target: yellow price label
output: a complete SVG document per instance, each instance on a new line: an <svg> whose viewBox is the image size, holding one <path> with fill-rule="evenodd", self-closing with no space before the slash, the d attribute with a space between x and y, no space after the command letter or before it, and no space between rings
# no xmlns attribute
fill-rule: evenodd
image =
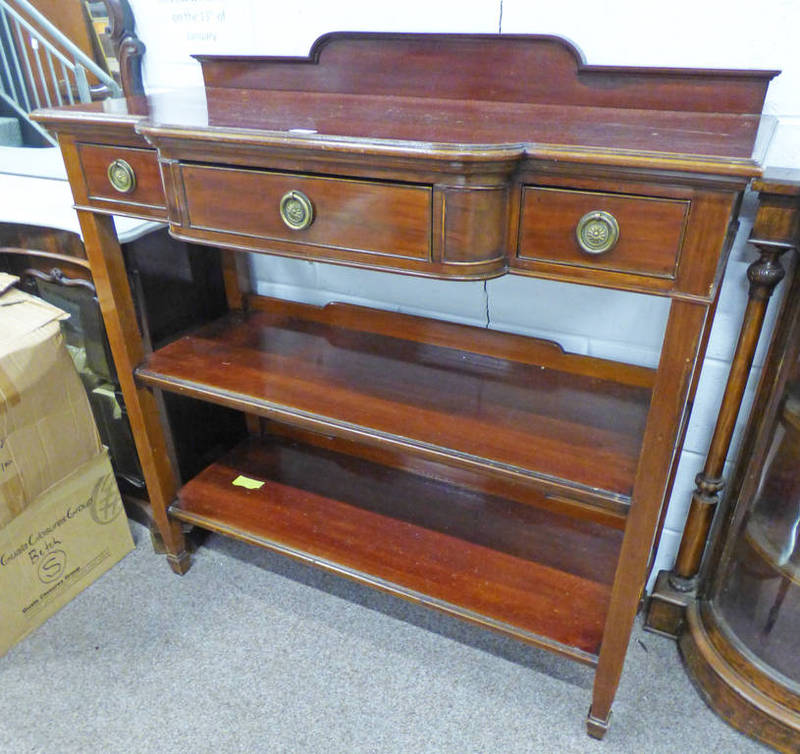
<svg viewBox="0 0 800 754"><path fill-rule="evenodd" d="M259 489L264 486L265 482L257 480L241 475L240 475L231 483L235 486L239 486L248 489Z"/></svg>

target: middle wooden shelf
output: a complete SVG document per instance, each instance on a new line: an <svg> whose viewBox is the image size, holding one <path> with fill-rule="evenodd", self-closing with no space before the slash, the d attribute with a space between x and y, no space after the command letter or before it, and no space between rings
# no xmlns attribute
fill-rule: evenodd
<svg viewBox="0 0 800 754"><path fill-rule="evenodd" d="M252 296L250 311L231 313L155 351L135 372L144 384L207 400L304 428L371 445L398 450L457 467L480 471L509 482L529 483L550 494L604 507L622 515L628 507L650 401L655 370L564 352L557 344L519 335L346 304L329 304L325 308Z"/></svg>

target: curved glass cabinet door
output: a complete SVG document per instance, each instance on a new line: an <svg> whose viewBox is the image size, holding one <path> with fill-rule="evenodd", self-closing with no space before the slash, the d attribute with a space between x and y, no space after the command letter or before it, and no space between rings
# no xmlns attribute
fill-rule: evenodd
<svg viewBox="0 0 800 754"><path fill-rule="evenodd" d="M713 597L718 619L755 658L779 673L786 684L800 690L800 380L788 387L785 394L753 502L743 519L729 561L717 578ZM800 365L795 364L795 377L800 377Z"/></svg>

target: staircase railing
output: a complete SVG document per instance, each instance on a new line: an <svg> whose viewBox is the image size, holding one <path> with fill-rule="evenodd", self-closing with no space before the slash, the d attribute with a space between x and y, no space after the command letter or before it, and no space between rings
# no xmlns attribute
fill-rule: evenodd
<svg viewBox="0 0 800 754"><path fill-rule="evenodd" d="M92 95L87 74L92 74L112 97L122 97L122 89L116 81L26 0L0 0L0 99L20 118L24 120L48 143L55 145L57 141L43 127L31 120L27 114L40 107L91 101Z"/></svg>

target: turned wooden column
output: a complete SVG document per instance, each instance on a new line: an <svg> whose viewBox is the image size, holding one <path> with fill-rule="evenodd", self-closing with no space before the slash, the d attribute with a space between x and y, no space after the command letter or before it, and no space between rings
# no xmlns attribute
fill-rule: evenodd
<svg viewBox="0 0 800 754"><path fill-rule="evenodd" d="M749 242L759 249L761 257L748 268L747 274L750 284L748 301L722 402L703 471L695 479L696 483L676 562L669 581L676 589L690 590L699 569L714 511L719 501L719 496L724 487L723 470L762 328L769 300L776 286L786 274L779 259L791 246L751 237Z"/></svg>
<svg viewBox="0 0 800 754"><path fill-rule="evenodd" d="M714 515L724 487L723 470L762 329L770 297L785 275L781 256L794 246L797 231L798 215L795 198L781 181L780 170L770 175L753 182L753 189L759 192L759 205L749 241L759 252L759 258L748 268L749 290L748 299L732 364L703 471L698 474L676 562L672 571L660 573L647 608L646 628L677 637L683 624L685 610L695 594L698 575Z"/></svg>

